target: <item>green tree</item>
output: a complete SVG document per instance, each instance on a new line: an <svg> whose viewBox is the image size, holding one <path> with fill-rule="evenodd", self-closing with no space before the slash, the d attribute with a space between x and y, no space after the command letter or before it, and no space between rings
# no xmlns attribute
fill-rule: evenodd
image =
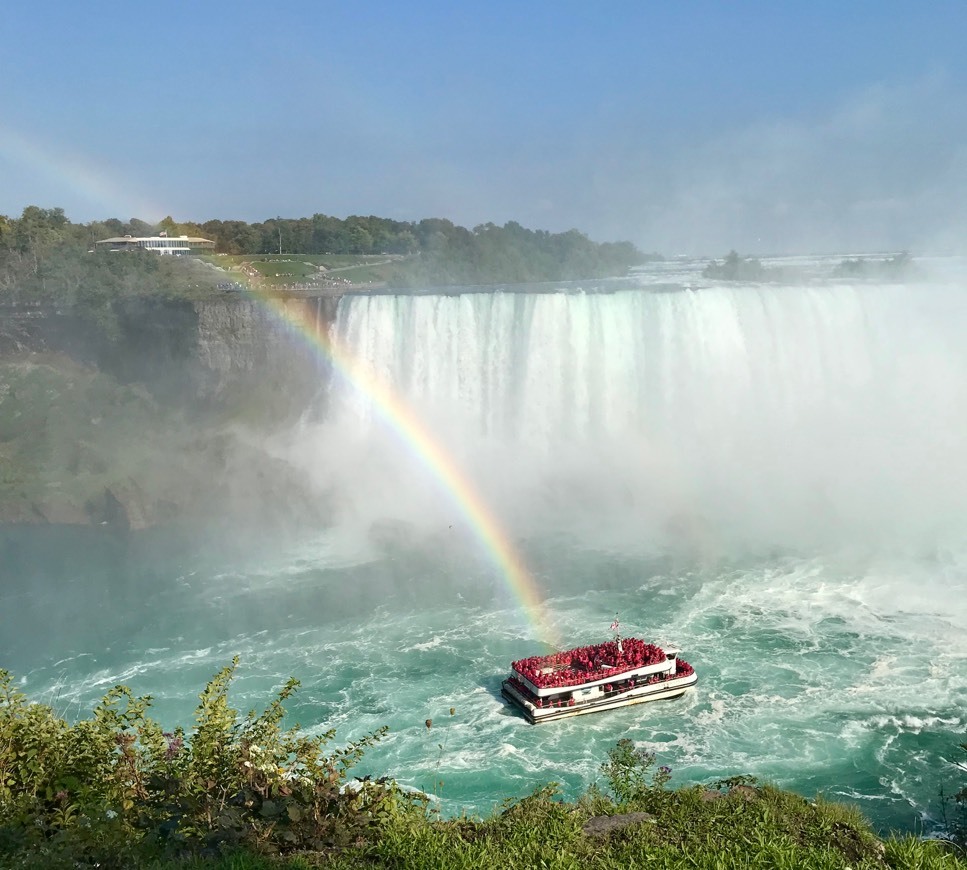
<svg viewBox="0 0 967 870"><path fill-rule="evenodd" d="M176 236L181 234L181 228L170 215L162 219L159 223L156 228L159 233L163 232L170 236Z"/></svg>
<svg viewBox="0 0 967 870"><path fill-rule="evenodd" d="M153 235L155 231L154 227L144 221L137 218L131 218L124 226L124 234L129 234L133 236L140 237Z"/></svg>
<svg viewBox="0 0 967 870"><path fill-rule="evenodd" d="M14 228L15 245L23 252L39 252L50 247L64 239L67 219L62 208L44 209L37 206L26 206Z"/></svg>
<svg viewBox="0 0 967 870"><path fill-rule="evenodd" d="M752 258L742 258L735 250L731 250L721 263L714 261L709 263L703 270L703 276L714 280L735 281L762 281L768 277L768 271L764 268L759 260Z"/></svg>

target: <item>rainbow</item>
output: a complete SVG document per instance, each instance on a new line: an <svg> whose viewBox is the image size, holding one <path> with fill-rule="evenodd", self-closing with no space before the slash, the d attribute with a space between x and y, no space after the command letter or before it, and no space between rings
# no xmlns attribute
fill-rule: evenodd
<svg viewBox="0 0 967 870"><path fill-rule="evenodd" d="M439 482L499 571L506 585L541 640L557 649L559 644L550 624L537 586L507 535L466 474L414 411L404 400L357 363L352 354L325 330L316 328L315 317L308 315L304 305L284 304L247 281L243 283L250 297L265 308L332 365L350 385L367 399L377 414L409 450ZM85 198L115 209L125 202L133 214L154 217L162 213L157 207L130 195L131 186L118 184L110 176L75 155L53 152L41 144L0 125L0 154L66 183Z"/></svg>
<svg viewBox="0 0 967 870"><path fill-rule="evenodd" d="M29 138L0 123L0 156L27 167L81 196L87 203L106 208L120 218L136 216L149 221L162 218L164 213L159 205L151 202L144 196L131 194L138 186L129 179L118 181L116 169L98 166L78 153L52 149L37 138ZM60 203L66 207L70 203ZM127 212L119 214L122 209Z"/></svg>
<svg viewBox="0 0 967 870"><path fill-rule="evenodd" d="M332 365L351 387L367 399L377 414L407 448L437 480L466 521L468 527L479 541L500 573L503 581L533 627L539 639L556 650L560 648L559 639L550 624L539 589L509 538L464 471L409 405L387 385L365 369L329 329L318 328L315 314L304 302L290 299L285 302L258 289L250 282L244 282L249 296L269 311L297 336Z"/></svg>

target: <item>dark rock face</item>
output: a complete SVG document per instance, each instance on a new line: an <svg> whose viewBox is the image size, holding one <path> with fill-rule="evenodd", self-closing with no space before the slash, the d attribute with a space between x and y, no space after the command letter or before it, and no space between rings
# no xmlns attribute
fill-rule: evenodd
<svg viewBox="0 0 967 870"><path fill-rule="evenodd" d="M327 332L334 317L336 300L332 296L305 299L277 300L270 306L246 299L229 304L218 302L204 302L196 305L197 327L197 361L207 376L202 390L216 397L220 396L235 383L255 378L271 378L284 373L289 379L302 382L316 374L320 365L319 338Z"/></svg>
<svg viewBox="0 0 967 870"><path fill-rule="evenodd" d="M198 353L199 337L199 320L195 303L184 301L131 300L117 307L118 333L115 341L103 345L97 353L96 361L100 369L109 372L123 382L142 382L155 394L162 398L176 400L180 397L193 400L206 397L210 377Z"/></svg>
<svg viewBox="0 0 967 870"><path fill-rule="evenodd" d="M100 320L76 311L37 306L0 306L0 416L0 472L0 522L87 525L133 531L168 522L186 513L225 507L308 517L318 506L298 474L260 449L261 436L283 429L311 407L321 413L319 402L329 375L322 341L335 317L338 296L265 301L235 297L189 300L129 299L117 304Z"/></svg>
<svg viewBox="0 0 967 870"><path fill-rule="evenodd" d="M41 306L13 305L0 307L0 359L31 353L61 353L80 363L93 365L124 383L141 383L160 399L205 404L229 399L235 391L260 382L273 382L283 375L293 401L315 392L325 365L318 338L327 332L335 317L339 297L329 295L260 301L248 298L221 297L204 300L127 299L113 306L111 330L75 311Z"/></svg>
<svg viewBox="0 0 967 870"><path fill-rule="evenodd" d="M0 359L22 356L31 353L62 353L81 363L95 363L94 349L103 342L94 324L72 313L53 306L33 305L0 305Z"/></svg>

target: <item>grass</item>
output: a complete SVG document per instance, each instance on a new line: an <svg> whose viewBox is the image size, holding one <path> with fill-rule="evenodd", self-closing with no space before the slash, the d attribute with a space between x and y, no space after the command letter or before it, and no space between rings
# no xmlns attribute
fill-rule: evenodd
<svg viewBox="0 0 967 870"><path fill-rule="evenodd" d="M397 260L399 255L375 254L318 254L284 253L282 254L210 254L200 255L201 259L226 267L235 266L247 262L280 262L297 261L311 264L317 266L323 266L328 269L369 264L375 262L381 262L396 256Z"/></svg>
<svg viewBox="0 0 967 870"><path fill-rule="evenodd" d="M967 863L942 843L907 837L882 841L875 836L857 809L820 800L813 801L767 786L718 792L698 786L655 794L649 799L620 805L593 789L575 804L560 801L553 784L518 802L510 803L487 819L460 818L445 820L425 811L404 812L384 823L375 839L348 847L281 857L242 851L221 855L150 861L140 865L153 870L283 870L385 868L438 868L442 870L474 870L478 868L553 868L557 870L612 870L616 868L667 868L671 870L729 870L741 868L774 868L780 870L886 870L890 868L920 868L924 870L963 870ZM584 827L589 818L638 811L652 816L603 835L586 834ZM56 867L47 855L44 863L21 863L20 868Z"/></svg>
<svg viewBox="0 0 967 870"><path fill-rule="evenodd" d="M250 265L265 279L275 279L303 281L318 274L319 270L315 265L303 261L274 259L262 261L251 261Z"/></svg>
<svg viewBox="0 0 967 870"><path fill-rule="evenodd" d="M730 870L734 868L774 868L778 870L884 870L888 868L921 868L925 870L961 870L967 863L940 843L909 837L880 841L855 809L817 800L813 802L768 786L722 793L712 800L702 786L665 792L650 819L637 822L605 836L588 835L582 828L591 816L641 810L642 804L620 806L593 791L575 804L559 801L553 787L545 788L483 820L461 818L444 821L425 814L405 814L385 825L377 842L324 853L309 853L282 858L242 852L217 857L162 861L144 865L157 870L277 870L385 868L437 868L451 870L479 868L553 868L559 870L603 870L630 867L705 870Z"/></svg>
<svg viewBox="0 0 967 870"><path fill-rule="evenodd" d="M671 771L627 738L619 741L600 768L608 792L593 783L575 803L562 800L557 784L550 783L521 800L509 800L487 818L442 818L429 795L405 792L389 779L348 782L348 771L385 735L385 728L340 748L328 749L334 730L308 739L295 728L283 731L284 705L299 683L290 679L263 713L240 714L227 700L238 658L212 678L200 695L193 728L166 732L149 716L150 698L137 698L123 685L112 689L89 718L67 723L47 705L32 703L16 689L13 675L0 670L0 866L33 870L89 866L167 870L282 870L384 868L609 870L623 867L724 869L751 868L838 870L886 870L892 868L967 870L963 854L948 844L909 837L882 841L856 808L818 798L813 800L740 776L710 784L668 789Z"/></svg>
<svg viewBox="0 0 967 870"><path fill-rule="evenodd" d="M402 262L408 259L397 255L380 254L370 255L332 254L261 254L237 255L218 254L203 256L202 259L230 273L236 272L247 278L256 280L264 287L281 289L290 288L296 285L310 285L322 287L337 285L385 285Z"/></svg>

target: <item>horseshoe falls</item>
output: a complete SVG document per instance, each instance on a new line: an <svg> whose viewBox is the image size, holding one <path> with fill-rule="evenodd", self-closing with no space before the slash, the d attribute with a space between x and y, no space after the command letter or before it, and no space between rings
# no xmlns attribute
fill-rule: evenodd
<svg viewBox="0 0 967 870"><path fill-rule="evenodd" d="M121 538L95 529L6 528L0 647L27 694L75 716L118 681L154 698L159 719L187 724L204 682L236 653L242 658L232 697L242 711L265 704L290 674L303 682L289 713L309 731L335 727L342 742L387 724L391 734L366 756L359 774L389 775L436 796L446 812L481 812L553 780L572 798L597 779L608 748L628 736L673 769L672 786L748 774L803 794L856 803L881 829L930 830L940 815L938 788L960 785L951 767L967 724L967 294L957 270L912 284L811 282L729 286L700 279L699 266L671 263L626 281L410 295L354 295L341 298L333 334L349 363L321 368L318 400L266 449L298 469L330 517L321 528L258 532L213 521L210 528L154 530ZM604 640L616 612L624 634L677 645L699 673L698 689L682 698L532 728L503 704L498 688L511 660L546 650L545 636L571 647ZM521 576L509 574L510 553L523 566Z"/></svg>

